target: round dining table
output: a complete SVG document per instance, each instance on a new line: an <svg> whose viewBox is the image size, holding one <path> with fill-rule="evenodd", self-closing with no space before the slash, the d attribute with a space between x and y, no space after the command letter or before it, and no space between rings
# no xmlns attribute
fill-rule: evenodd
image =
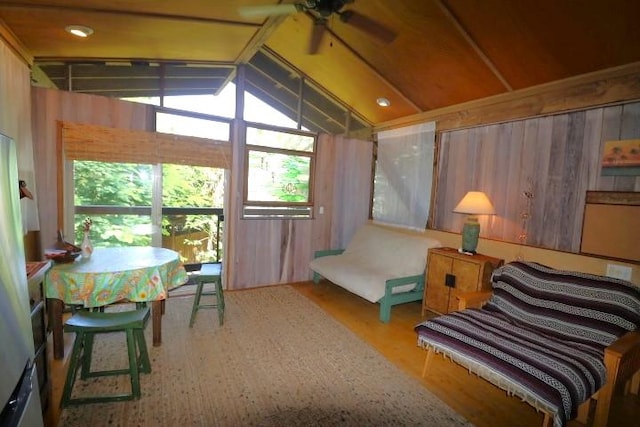
<svg viewBox="0 0 640 427"><path fill-rule="evenodd" d="M161 345L161 319L164 306L163 302L168 296L168 291L186 283L187 275L178 253L169 249L153 247L96 247L89 258L80 257L70 264L56 264L48 271L44 281L45 294L49 311L49 319L53 337L53 351L55 360L64 357L63 327L62 318L64 304L81 306L87 308L101 307L120 302L151 302L152 312L153 346Z"/></svg>

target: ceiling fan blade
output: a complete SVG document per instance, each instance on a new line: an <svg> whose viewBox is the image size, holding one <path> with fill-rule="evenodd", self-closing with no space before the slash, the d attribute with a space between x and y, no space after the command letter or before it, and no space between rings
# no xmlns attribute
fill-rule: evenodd
<svg viewBox="0 0 640 427"><path fill-rule="evenodd" d="M340 13L340 20L361 30L385 43L391 43L397 37L397 33L380 23L364 15L352 10L348 10Z"/></svg>
<svg viewBox="0 0 640 427"><path fill-rule="evenodd" d="M263 17L275 15L283 15L295 13L298 11L298 6L295 4L277 4L275 5L247 6L242 7L238 8L238 12L241 16L246 18L257 17Z"/></svg>
<svg viewBox="0 0 640 427"><path fill-rule="evenodd" d="M311 37L308 50L308 53L312 55L317 53L320 47L320 45L326 31L326 20L318 18L314 21L314 25L312 30Z"/></svg>

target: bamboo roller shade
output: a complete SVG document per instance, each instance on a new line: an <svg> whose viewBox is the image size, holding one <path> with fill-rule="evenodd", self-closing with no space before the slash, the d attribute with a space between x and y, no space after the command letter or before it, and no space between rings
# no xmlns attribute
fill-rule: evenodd
<svg viewBox="0 0 640 427"><path fill-rule="evenodd" d="M74 160L88 160L112 162L145 163L168 163L231 169L231 143L226 141L219 141L203 138L154 132L122 129L68 122L61 122L61 136L66 159Z"/></svg>

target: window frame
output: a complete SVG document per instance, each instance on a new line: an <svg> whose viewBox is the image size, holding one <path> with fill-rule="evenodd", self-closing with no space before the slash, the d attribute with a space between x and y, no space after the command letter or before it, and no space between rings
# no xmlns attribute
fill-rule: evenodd
<svg viewBox="0 0 640 427"><path fill-rule="evenodd" d="M295 129L273 126L252 122L245 122L244 131L245 146L244 151L244 164L243 168L244 180L242 212L242 219L313 219L314 215L315 168L318 138L318 133ZM310 159L309 170L308 193L307 201L301 202L273 201L263 201L249 200L249 158L251 152L257 152L302 157L306 157ZM298 135L313 138L313 145L311 151L305 151L250 144L247 141L247 131L250 128L260 129L275 132Z"/></svg>

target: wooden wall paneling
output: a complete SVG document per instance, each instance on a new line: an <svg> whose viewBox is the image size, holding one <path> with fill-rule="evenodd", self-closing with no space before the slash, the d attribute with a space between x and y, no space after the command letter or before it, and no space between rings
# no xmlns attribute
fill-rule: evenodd
<svg viewBox="0 0 640 427"><path fill-rule="evenodd" d="M314 190L314 202L315 208L311 239L311 255L318 250L327 249L331 248L331 232L333 213L334 209L333 202L333 193L335 181L332 179L335 173L335 162L336 150L335 137L324 133L319 135L317 146L315 171ZM323 214L319 213L322 206ZM311 277L311 272L309 271L309 277Z"/></svg>
<svg viewBox="0 0 640 427"><path fill-rule="evenodd" d="M640 103L633 103L623 105L620 139L635 139L640 138ZM640 191L640 176L621 176L616 178L616 191Z"/></svg>
<svg viewBox="0 0 640 427"><path fill-rule="evenodd" d="M464 188L461 197L468 191L476 190L485 192L493 203L493 197L503 193L505 182L498 177L504 173L504 158L506 150L500 148L502 145L502 141L508 139L511 130L509 125L499 125L474 130L479 137L476 144L476 154L474 159L469 159L469 162L477 169L474 177L471 183ZM477 218L480 225L481 235L485 237L494 237L495 231L490 225L493 221L492 216L482 215ZM460 215L463 223L466 215ZM455 206L454 204L450 209L452 210ZM459 227L462 228L462 222Z"/></svg>
<svg viewBox="0 0 640 427"><path fill-rule="evenodd" d="M287 255L293 260L288 264L286 269L283 268L285 280L281 280L281 283L286 283L304 281L309 279L310 271L308 265L309 261L313 258L314 251L311 246L314 224L314 220L304 220L300 221L289 221L291 232L290 236L293 243Z"/></svg>
<svg viewBox="0 0 640 427"><path fill-rule="evenodd" d="M441 134L439 151L437 185L437 191L434 197L434 205L433 210L434 216L433 221L434 227L444 229L451 224L451 217L450 213L445 213L444 209L448 204L448 198L455 198L455 182L450 175L449 171L461 167L465 167L457 164L458 157L452 151L460 145L452 143L460 133L458 132L448 132Z"/></svg>
<svg viewBox="0 0 640 427"><path fill-rule="evenodd" d="M605 107L604 109L602 130L601 141L599 150L600 156L602 155L605 142L607 141L620 139L620 132L622 117L623 105L615 105L617 106ZM602 176L599 167L598 172L599 178L597 191L615 191L615 176Z"/></svg>
<svg viewBox="0 0 640 427"><path fill-rule="evenodd" d="M464 189L466 185L466 178L465 171L469 170L468 156L465 154L470 150L469 133L465 131L458 131L456 132L451 132L444 150L443 155L449 155L450 157L442 161L443 166L440 170L440 182L444 184L444 190L442 187L438 189L438 195L439 203L437 207L439 214L439 223L444 229L455 230L460 230L464 219L461 215L451 213L451 211L464 195Z"/></svg>
<svg viewBox="0 0 640 427"><path fill-rule="evenodd" d="M450 211L468 189L480 189L490 196L498 213L495 217L480 217L482 236L516 243L522 227L521 216L527 202L522 192L531 190L533 194L530 216L527 222L527 244L571 252L579 252L585 195L587 190L615 191L621 188L631 192L637 187L638 177L600 177L600 164L604 140L640 138L640 103L635 103L574 112L441 133L441 167L438 172L438 193L436 197L434 228L458 233L465 218L461 215L451 215Z"/></svg>
<svg viewBox="0 0 640 427"><path fill-rule="evenodd" d="M308 264L316 249L327 249L332 245L334 238L329 241L328 235L350 238L356 227L368 220L368 205L371 168L372 142L326 136L321 139L317 156L314 199L316 210L314 219L310 220L249 219L245 220L239 219L236 226L234 263L235 273L232 288L248 288L257 286L308 280L310 274ZM317 209L324 202L325 210L324 215L318 215ZM315 247L320 244L329 246Z"/></svg>
<svg viewBox="0 0 640 427"><path fill-rule="evenodd" d="M379 124L374 128L374 132L430 121L437 121L439 131L449 131L466 127L475 126L552 114L568 111L591 108L609 104L640 99L640 62L635 63L552 82L525 89L518 90L457 105L436 109Z"/></svg>
<svg viewBox="0 0 640 427"><path fill-rule="evenodd" d="M452 156L450 154L450 142L453 132L439 132L436 139L437 148L436 152L438 156L437 161L437 168L434 172L435 192L432 196L432 204L430 208L431 211L430 226L435 229L439 224L442 224L442 215L441 210L444 205L444 199L449 192L449 184L448 180L442 178L443 174L449 167L449 161Z"/></svg>
<svg viewBox="0 0 640 427"><path fill-rule="evenodd" d="M551 144L553 128L553 117L550 116L541 118L535 119L537 127L537 143L532 147L528 147L531 151L534 165L532 177L534 198L532 204L531 217L528 223L529 230L527 240L528 243L541 247L543 240L543 233L545 229L545 201L548 187L546 183L551 157Z"/></svg>
<svg viewBox="0 0 640 427"><path fill-rule="evenodd" d="M541 150L538 143L540 122L538 119L530 119L524 121L521 152L521 163L520 161L521 175L519 180L518 209L514 217L511 217L516 226L515 241L525 244L529 242L532 225L534 204L536 200L535 187L535 178L538 172L536 168L537 153ZM530 192L534 195L528 207L529 200L523 192ZM529 216L523 224L523 215L527 210ZM525 235L521 241L520 234L524 231ZM525 226L524 230L521 228Z"/></svg>
<svg viewBox="0 0 640 427"><path fill-rule="evenodd" d="M553 117L551 143L550 159L545 183L546 187L546 196L542 201L544 204L544 229L542 230L542 246L555 248L558 242L558 236L555 226L561 215L562 207L557 201L562 198L563 193L566 189L563 181L564 153L567 123L568 119L566 115L558 115Z"/></svg>
<svg viewBox="0 0 640 427"><path fill-rule="evenodd" d="M563 180L564 186L557 203L562 207L558 223L558 247L562 249L577 252L579 248L579 239L575 239L576 235L580 237L585 193L587 189L586 184L586 177L582 173L582 166L584 162L584 143L585 111L579 111L567 115L567 125L564 152Z"/></svg>
<svg viewBox="0 0 640 427"><path fill-rule="evenodd" d="M523 209L522 203L523 199L522 193L526 188L526 175L523 170L525 161L524 157L524 138L526 122L524 121L513 122L511 133L511 142L506 141L501 144L502 146L506 145L508 148L505 152L504 164L501 158L501 165L496 168L501 169L505 172L506 176L496 178L503 180L505 187L504 193L497 192L492 192L494 205L497 215L488 218L491 229L500 228L495 233L504 237L511 241L518 241L518 236L520 232L520 223L519 219ZM494 204L499 203L498 207Z"/></svg>
<svg viewBox="0 0 640 427"><path fill-rule="evenodd" d="M588 149L589 155L585 162L585 166L587 170L587 189L592 191L598 188L598 183L600 175L600 167L604 142L601 137L602 132L604 108L594 108L586 112L585 141L585 145Z"/></svg>

